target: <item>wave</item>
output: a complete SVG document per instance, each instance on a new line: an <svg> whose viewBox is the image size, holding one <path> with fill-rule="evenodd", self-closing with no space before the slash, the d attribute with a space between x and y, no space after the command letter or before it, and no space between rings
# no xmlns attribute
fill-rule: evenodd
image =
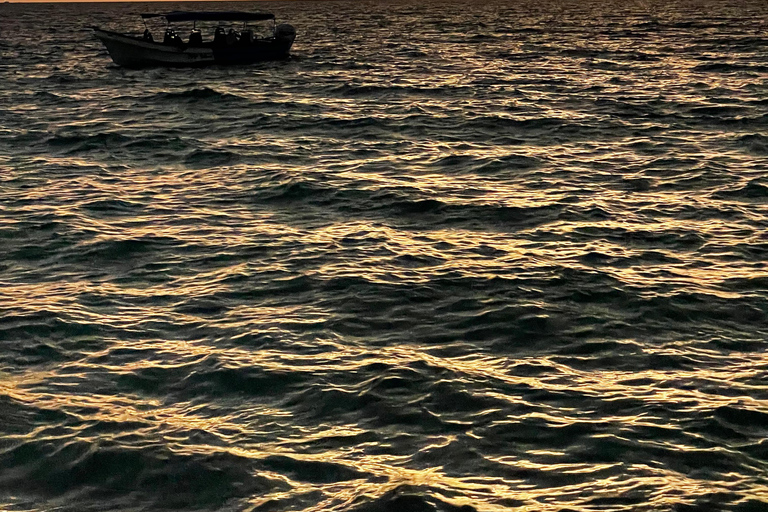
<svg viewBox="0 0 768 512"><path fill-rule="evenodd" d="M768 72L768 66L749 64L725 63L709 63L707 64L701 64L694 67L692 71L701 72L735 73L740 72L763 73Z"/></svg>
<svg viewBox="0 0 768 512"><path fill-rule="evenodd" d="M689 112L693 115L714 117L720 119L742 115L750 111L751 109L744 107L728 105L730 106L707 106L690 108Z"/></svg>
<svg viewBox="0 0 768 512"><path fill-rule="evenodd" d="M199 169L223 167L234 165L242 161L242 156L236 152L219 149L197 149L185 155L183 163L191 169Z"/></svg>
<svg viewBox="0 0 768 512"><path fill-rule="evenodd" d="M763 184L761 179L756 179L739 188L728 190L722 190L714 193L712 197L719 199L752 200L768 200L768 185Z"/></svg>
<svg viewBox="0 0 768 512"><path fill-rule="evenodd" d="M309 181L292 181L283 184L258 191L261 200L276 202L299 202L326 208L329 207L339 213L353 213L366 217L383 215L387 217L408 222L412 221L421 222L425 228L464 223L474 225L482 229L503 229L529 227L555 220L564 208L557 205L522 207L487 204L451 203L431 198L408 197L401 191L385 189L374 190L350 188L339 189Z"/></svg>
<svg viewBox="0 0 768 512"><path fill-rule="evenodd" d="M84 203L80 206L81 209L94 214L105 216L111 216L134 215L140 212L145 206L139 203L116 199L104 199L102 200L97 200Z"/></svg>
<svg viewBox="0 0 768 512"><path fill-rule="evenodd" d="M70 135L55 134L45 140L45 146L56 151L60 151L67 155L72 155L91 152L103 152L130 151L136 156L148 159L154 158L158 153L163 151L175 153L188 147L191 142L176 136L161 135L149 133L137 135L115 132L104 132L106 133Z"/></svg>
<svg viewBox="0 0 768 512"><path fill-rule="evenodd" d="M294 481L326 484L358 479L367 479L369 475L347 466L336 463L317 461L308 461L286 456L272 455L260 460L259 465L271 471L278 472L289 477Z"/></svg>
<svg viewBox="0 0 768 512"><path fill-rule="evenodd" d="M159 252L172 247L178 247L183 244L176 239L165 237L148 237L141 238L100 240L93 242L82 243L71 251L65 251L68 260L78 262L101 262L126 263L137 264L137 258L145 258L149 260L156 257Z"/></svg>
<svg viewBox="0 0 768 512"><path fill-rule="evenodd" d="M503 1L455 2L305 2L297 9L279 8L299 30L295 58L281 64L187 69L126 70L112 65L89 30L70 30L79 23L124 24L129 8L116 3L7 4L27 17L3 17L0 106L0 287L0 509L125 510L291 510L461 512L498 509L643 509L658 503L679 510L761 510L754 474L768 458L764 377L768 296L766 223L768 120L764 79L766 38L755 30L756 3L665 4L658 22L638 6L523 4Z"/></svg>
<svg viewBox="0 0 768 512"><path fill-rule="evenodd" d="M759 155L768 155L768 136L757 133L740 136L737 140L737 144L751 153Z"/></svg>
<svg viewBox="0 0 768 512"><path fill-rule="evenodd" d="M456 505L445 499L440 499L441 494L437 492L431 492L430 489L411 486L398 486L396 489L389 491L374 499L360 499L350 507L349 512L477 512L474 506L468 504Z"/></svg>
<svg viewBox="0 0 768 512"><path fill-rule="evenodd" d="M127 500L146 503L153 507L166 508L185 508L221 506L232 498L264 493L288 485L253 474L253 463L248 459L229 454L180 454L159 446L141 447L104 442L97 445L65 438L54 443L47 441L28 441L0 454L1 466L15 471L5 471L0 479L0 489L46 496L59 496L77 493L80 499L98 499L109 508ZM135 431L148 425L122 423L120 430ZM105 434L104 430L96 424L92 434Z"/></svg>
<svg viewBox="0 0 768 512"><path fill-rule="evenodd" d="M94 149L105 148L122 145L134 141L132 137L116 132L78 135L63 135L55 134L46 141L48 145L54 148L65 148L73 151L86 151Z"/></svg>
<svg viewBox="0 0 768 512"><path fill-rule="evenodd" d="M159 92L147 98L148 100L173 101L173 102L182 101L194 102L206 100L215 102L226 101L248 101L243 98L233 93L221 92L217 91L213 88L209 87L194 87L196 88L176 91L167 91Z"/></svg>
<svg viewBox="0 0 768 512"><path fill-rule="evenodd" d="M462 173L493 174L513 170L526 170L535 169L541 167L543 162L541 158L524 155L511 154L500 157L490 158L483 158L467 155L450 155L438 158L427 165L428 168L434 168L443 171L457 171Z"/></svg>
<svg viewBox="0 0 768 512"><path fill-rule="evenodd" d="M37 359L38 357L49 356L54 360L62 360L66 355L60 344L61 340L67 341L97 335L103 328L96 323L73 320L65 315L52 311L36 311L34 312L4 312L0 318L2 322L0 329L0 340L25 340L16 346L23 358Z"/></svg>
<svg viewBox="0 0 768 512"><path fill-rule="evenodd" d="M353 85L345 84L343 85L330 88L329 92L336 95L354 97L377 97L389 95L417 95L442 97L446 95L450 95L453 91L465 89L465 86L434 86L430 87L404 86L389 85L385 86L371 85Z"/></svg>

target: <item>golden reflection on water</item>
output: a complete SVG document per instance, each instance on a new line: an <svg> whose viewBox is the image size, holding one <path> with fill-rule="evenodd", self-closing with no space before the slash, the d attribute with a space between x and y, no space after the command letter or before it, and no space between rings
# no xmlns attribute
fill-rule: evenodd
<svg viewBox="0 0 768 512"><path fill-rule="evenodd" d="M34 141L22 157L0 155L7 191L2 228L28 238L0 277L0 307L19 330L19 351L60 350L52 361L0 368L0 396L35 410L64 412L65 418L3 437L11 447L26 442L80 440L99 448L111 444L192 456L226 453L255 463L277 456L343 466L364 476L334 483L307 482L289 472L257 470L291 488L252 498L251 507L322 493L302 510L343 510L402 487L428 488L455 504L487 510L551 511L642 510L614 499L634 496L645 510L666 510L739 485L753 498L768 501L758 462L749 456L733 472L702 474L655 459L657 450L716 458L747 453L739 444L711 443L710 434L688 428L688 418L711 419L719 408L768 412L762 380L768 361L765 351L718 346L741 336L761 337L761 325L749 330L750 308L713 328L719 310L699 307L702 319L676 330L673 320L605 336L595 324L615 309L629 325L641 314L691 301L744 301L761 298L768 270L761 260L765 214L764 197L725 196L765 175L765 149L744 150L743 135L759 139L764 120L751 121L739 111L761 116L762 76L755 69L702 73L696 55L659 42L680 29L675 44L686 46L694 33L668 25L645 33L640 56L635 38L606 36L591 28L569 47L586 55L565 54L560 40L541 41L548 29L513 41L495 32L478 44L430 44L429 71L414 70L400 57L376 64L365 74L328 59L322 69L313 68L322 50L288 64L302 87L280 82L266 94L250 81L219 80L200 95L172 74L166 83L100 67L88 82L69 87L33 66L21 75L54 84L54 102L69 106L45 109L26 82L8 113L24 121L0 132ZM170 381L212 375L298 376L307 390L354 398L379 392L379 380L400 371L427 376L491 403L473 414L420 404L430 389L412 394L424 413L461 433L421 433L417 453L397 454L393 430L407 437L409 427L397 424L379 428L339 414L314 423L286 405L292 389L226 390L223 396L156 395L151 386L121 386L120 380L154 373ZM357 302L373 303L366 315L377 317L379 304L426 290L452 294L441 282L459 283L476 307L449 312L468 324L433 345L424 341L444 324L437 311L404 301L384 312L395 322L411 313L409 328L346 333L338 317L361 315ZM547 346L535 356L516 350L526 343L512 319L486 326L510 347L471 343L472 320L498 312L516 299L546 325L531 342ZM492 433L537 427L554 430L586 425L606 428L563 446L507 446ZM643 463L583 461L572 453L600 441L626 443L647 454ZM741 109L724 124L702 126L693 110L724 97ZM572 276L619 295L602 302L552 296L593 290L565 283ZM246 130L216 124L231 100L236 104ZM560 352L559 337L599 346L592 354ZM225 156L224 165L195 158L199 149ZM502 468L492 476L474 470L478 460ZM360 137L358 122L370 122L380 131ZM630 440L634 434L662 430L670 435ZM268 287L294 286L287 300ZM388 369L373 377L365 370L374 363ZM538 52L535 60L516 62L515 57ZM166 115L160 124L146 104ZM501 291L481 293L492 280ZM359 442L355 437L372 433L375 441ZM47 255L34 251L52 239ZM458 452L460 460L433 455ZM668 369L653 361L679 362ZM98 429L113 422L123 429Z"/></svg>
<svg viewBox="0 0 768 512"><path fill-rule="evenodd" d="M317 454L302 452L301 447L329 438L354 436L367 431L354 424L303 425L288 411L261 404L243 403L233 412L219 416L208 406L128 395L81 394L81 384L107 371L112 377L148 368L169 368L199 365L205 358L217 358L219 368L257 368L267 373L302 372L318 375L330 372L352 372L376 362L406 369L415 362L442 369L471 382L498 382L540 390L576 392L606 400L637 398L646 403L706 411L733 404L749 409L768 411L768 403L737 392L727 396L677 384L681 382L719 382L717 389L739 389L739 382L758 375L768 364L768 354L756 353L726 357L706 350L700 354L717 364L703 364L692 370L658 371L579 370L548 357L512 361L492 356L440 357L432 354L434 347L408 344L380 348L375 356L368 348L343 345L332 340L324 340L334 351L317 354L300 354L271 349L252 351L237 347L168 340L141 344L113 342L111 347L80 361L64 364L52 370L0 375L0 394L37 408L67 412L88 427L96 422L122 422L139 424L144 444L160 440L172 452L206 454L225 452L256 461L277 454L299 460L336 463L382 479L374 482L359 479L329 484L305 483L267 470L263 475L290 483L292 495L321 491L326 497L310 510L341 509L362 496L377 497L402 485L425 485L444 493L448 500L460 491L465 497L454 504L482 503L482 510L505 510L504 499L527 504L521 510L558 510L560 506L547 497L573 497L577 511L581 502L586 511L592 498L621 496L641 487L654 486L656 496L649 499L648 506L671 507L681 495L695 496L719 487L726 492L728 484L704 480L652 466L625 467L625 476L600 476L623 463L568 463L566 453L548 450L529 450L528 457L484 455L489 460L518 470L525 469L561 474L593 474L588 482L539 487L517 478L458 478L436 467L423 468L403 467L409 457L366 454L365 444ZM527 418L539 418L552 427L594 421L632 426L663 426L667 420L646 415L591 418L576 410L569 416L561 406L555 415L532 413L508 418L509 429ZM121 365L103 363L109 352L124 349L165 349L186 356L175 363L142 359ZM208 432L223 440L219 445L195 444L187 434L194 430ZM490 383L484 393L511 403L525 403L525 397L501 393ZM9 443L46 438L46 426L31 432L6 438ZM440 449L458 441L456 436L436 436L423 450ZM532 363L546 369L536 377L515 374L515 367ZM113 434L101 432L85 439L120 442L125 433ZM252 506L287 496L283 491L251 499ZM276 439L263 436L276 421L285 434ZM758 484L750 486L756 499L768 497L768 487ZM642 348L648 353L676 354L675 347ZM674 450L697 449L679 442ZM360 392L357 384L349 392Z"/></svg>
<svg viewBox="0 0 768 512"><path fill-rule="evenodd" d="M112 183L95 179L77 184L127 199L151 197L158 203L178 206L178 211L169 210L165 217L152 213L153 223L147 223L140 213L130 221L95 218L86 214L72 217L75 227L100 233L90 241L91 246L115 240L138 240L162 237L200 246L222 246L241 247L253 242L253 236L282 237L304 243L336 245L339 238L365 232L367 237L382 237L388 240L387 247L400 253L438 258L444 261L428 266L430 273L463 270L470 277L504 276L510 263L531 269L555 263L589 271L597 266L578 261L583 255L594 252L619 260L598 265L599 271L624 283L646 286L674 283L681 289L733 299L738 293L721 289L723 283L731 279L751 279L768 277L765 267L743 265L742 261L724 259L745 244L760 243L761 238L747 219L708 218L699 220L674 216L680 208L730 208L729 204L711 199L709 189L693 195L688 191L650 191L635 193L612 189L610 184L597 179L591 192L600 192L593 200L582 197L579 209L601 208L609 212L633 212L610 220L552 221L543 226L525 226L510 233L507 226L500 224L498 233L448 229L432 230L425 239L414 239L412 233L376 223L356 222L331 223L308 231L280 221L278 214L229 208L225 214L209 208L189 206L185 201L215 191L233 195L247 193L230 174L190 171L149 173L136 169ZM520 155L556 165L560 156L574 158L571 149L532 146L456 149L440 143L414 161L413 170L417 178L359 169L387 162L394 157L343 160L345 168L321 177L330 179L330 188L361 181L371 190L403 186L440 199L446 205L456 204L514 208L555 206L569 194L584 194L584 188L569 191L567 187L532 189L529 182L487 182L470 172L451 174L430 172L430 163L446 157L493 158ZM376 281L388 281L390 276L421 280L419 271L411 270L405 273L388 264L385 257L361 260L362 267L351 268L331 263L317 269L321 277L354 274ZM708 254L709 262L699 262L695 246L685 250L671 250L651 245L643 238L651 219L653 232L680 235L693 232L702 239L700 246L719 248ZM603 230L607 237L586 242L568 241L583 230ZM505 254L485 259L461 251L483 245ZM637 154L623 153L617 145L606 148L610 161L638 159ZM33 189L25 191L26 200L42 202L35 208L46 210L43 200L52 192ZM57 290L45 289L38 291L15 288L14 295L58 296ZM189 283L164 292L174 294L201 293L189 278ZM667 263L648 263L641 258L650 249L669 259ZM240 268L211 270L213 281L245 269ZM89 162L60 156L60 165L89 167ZM71 182L62 183L62 198L72 197ZM71 205L58 207L57 214L72 218ZM278 261L273 261L264 270L288 270ZM453 244L454 250L436 249L438 241ZM241 177L249 168L234 166L234 176ZM587 168L565 170L574 174L595 173ZM543 180L553 171L545 166L540 173ZM746 209L742 214L755 216ZM158 291L152 287L143 293Z"/></svg>

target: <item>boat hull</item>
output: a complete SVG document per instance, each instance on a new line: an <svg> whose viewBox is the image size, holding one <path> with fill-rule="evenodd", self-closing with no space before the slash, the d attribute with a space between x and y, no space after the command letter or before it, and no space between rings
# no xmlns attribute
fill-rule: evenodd
<svg viewBox="0 0 768 512"><path fill-rule="evenodd" d="M246 46L233 45L229 46L208 44L203 46L178 46L149 41L126 35L94 28L94 34L105 46L115 64L123 67L134 68L165 66L181 67L220 64L228 65L245 64L269 60L278 60L288 58L293 39L276 37L256 41Z"/></svg>

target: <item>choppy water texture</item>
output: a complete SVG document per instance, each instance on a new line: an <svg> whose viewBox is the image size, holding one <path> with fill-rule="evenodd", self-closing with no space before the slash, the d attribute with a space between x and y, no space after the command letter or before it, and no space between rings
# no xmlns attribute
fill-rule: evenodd
<svg viewBox="0 0 768 512"><path fill-rule="evenodd" d="M341 2L186 5L190 8L264 8L299 30L293 60L247 67L127 71L113 65L87 25L142 31L137 12L185 7L179 4L0 5L0 508L11 510L215 510L396 512L463 511L763 511L768 509L768 15L763 2L452 2Z"/></svg>

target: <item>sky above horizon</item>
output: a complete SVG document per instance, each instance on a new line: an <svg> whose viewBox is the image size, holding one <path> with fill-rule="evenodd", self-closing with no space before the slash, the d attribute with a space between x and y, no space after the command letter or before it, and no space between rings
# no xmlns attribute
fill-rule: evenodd
<svg viewBox="0 0 768 512"><path fill-rule="evenodd" d="M171 3L194 3L198 2L202 3L221 2L239 2L248 3L265 1L269 0L8 0L10 1L0 0L0 4L5 3L90 3L156 3L160 2Z"/></svg>

